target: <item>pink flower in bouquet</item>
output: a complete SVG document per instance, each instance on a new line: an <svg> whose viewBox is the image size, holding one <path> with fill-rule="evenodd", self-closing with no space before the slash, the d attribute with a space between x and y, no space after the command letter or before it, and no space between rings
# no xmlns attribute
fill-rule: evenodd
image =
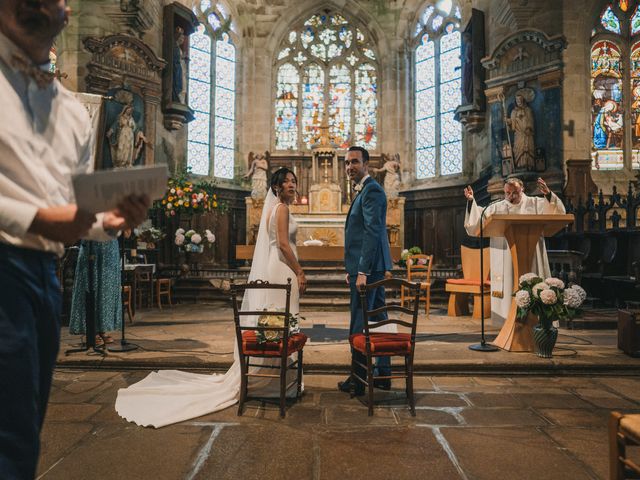
<svg viewBox="0 0 640 480"><path fill-rule="evenodd" d="M556 303L557 301L557 297L556 293L552 290L548 289L540 291L540 298L544 304L548 305L552 305Z"/></svg>

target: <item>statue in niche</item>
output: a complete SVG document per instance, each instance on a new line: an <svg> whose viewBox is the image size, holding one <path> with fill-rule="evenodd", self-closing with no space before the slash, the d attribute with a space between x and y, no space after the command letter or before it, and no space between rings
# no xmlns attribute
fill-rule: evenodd
<svg viewBox="0 0 640 480"><path fill-rule="evenodd" d="M133 116L134 108L132 104L125 104L122 109L116 120L110 127L106 133L110 148L112 162L114 167L121 168L128 168L134 165L142 152L143 148L150 143L136 123Z"/></svg>
<svg viewBox="0 0 640 480"><path fill-rule="evenodd" d="M172 100L181 103L186 104L187 66L187 58L185 52L185 41L187 37L184 35L184 31L182 27L177 26L175 29L175 41L173 55L173 65Z"/></svg>
<svg viewBox="0 0 640 480"><path fill-rule="evenodd" d="M249 169L247 173L243 178L247 179L251 178L251 187L252 185L251 197L255 200L262 200L266 197L267 191L267 174L269 170L269 153L268 151L263 154L250 152L248 157Z"/></svg>
<svg viewBox="0 0 640 480"><path fill-rule="evenodd" d="M463 104L473 104L473 51L472 36L469 31L465 31L462 36L461 59L462 66L461 68Z"/></svg>
<svg viewBox="0 0 640 480"><path fill-rule="evenodd" d="M381 168L374 168L371 170L375 173L380 173L384 172L384 183L383 183L385 192L388 199L393 199L398 197L399 192L401 185L401 180L400 173L401 171L400 156L398 153L392 156L386 154L382 154L384 161L384 163Z"/></svg>
<svg viewBox="0 0 640 480"><path fill-rule="evenodd" d="M521 89L516 92L515 99L515 105L510 115L510 118L506 119L507 126L514 132L513 152L514 166L517 170L535 171L535 147L534 134L535 132L533 111L529 106L527 102L533 99L533 90L529 89Z"/></svg>

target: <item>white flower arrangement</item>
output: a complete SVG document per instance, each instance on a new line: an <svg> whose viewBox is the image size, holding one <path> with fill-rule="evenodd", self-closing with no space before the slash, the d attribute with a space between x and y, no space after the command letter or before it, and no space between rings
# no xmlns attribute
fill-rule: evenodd
<svg viewBox="0 0 640 480"><path fill-rule="evenodd" d="M203 235L192 229L186 231L182 228L178 228L175 233L174 238L174 242L182 251L200 253L204 250L204 246L211 247L215 241L215 236L208 228Z"/></svg>
<svg viewBox="0 0 640 480"><path fill-rule="evenodd" d="M514 293L517 310L517 317L522 320L526 318L530 312L537 316L542 327L546 329L550 329L554 321L562 319L573 318L586 298L586 291L577 285L572 285L567 288L563 281L554 277L550 277L543 280L537 275L533 273L528 273L520 276L519 290Z"/></svg>

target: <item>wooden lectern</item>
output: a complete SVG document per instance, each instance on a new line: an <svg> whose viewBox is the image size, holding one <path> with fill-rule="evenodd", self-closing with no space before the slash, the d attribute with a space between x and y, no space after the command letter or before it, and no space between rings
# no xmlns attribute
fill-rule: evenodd
<svg viewBox="0 0 640 480"><path fill-rule="evenodd" d="M518 290L520 276L531 271L536 248L540 237L553 235L575 220L572 214L520 214L516 215L502 214L494 214L484 223L483 234L487 237L504 237L510 249L513 267L513 292ZM504 324L493 344L504 350L520 352L524 351L529 352L534 351L533 332L533 327L537 320L534 316L529 315L526 320L516 320L517 307L513 296L510 309Z"/></svg>

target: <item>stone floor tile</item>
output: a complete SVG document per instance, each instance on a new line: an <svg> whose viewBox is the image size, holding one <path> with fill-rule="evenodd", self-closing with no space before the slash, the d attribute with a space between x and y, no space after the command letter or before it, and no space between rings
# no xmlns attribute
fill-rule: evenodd
<svg viewBox="0 0 640 480"><path fill-rule="evenodd" d="M498 426L538 426L547 425L546 421L530 409L498 408L465 408L460 413L467 425L474 426L482 425L491 427Z"/></svg>
<svg viewBox="0 0 640 480"><path fill-rule="evenodd" d="M343 427L347 426L351 428L368 426L372 425L376 426L387 425L392 426L398 424L392 409L376 407L372 416L368 416L368 410L365 408L355 408L348 406L334 406L327 408L326 416L328 425L334 427Z"/></svg>
<svg viewBox="0 0 640 480"><path fill-rule="evenodd" d="M577 395L584 400L597 407L611 409L627 409L640 408L640 403L623 398L617 393L611 392L601 389L592 388L588 389L581 389L579 388L574 390Z"/></svg>
<svg viewBox="0 0 640 480"><path fill-rule="evenodd" d="M452 412L453 411L447 409L427 408L417 408L415 417L412 416L408 408L404 409L397 408L393 410L400 424L404 425L408 424L413 425L418 424L422 426L458 425L460 422Z"/></svg>
<svg viewBox="0 0 640 480"><path fill-rule="evenodd" d="M609 450L606 423L600 428L587 429L583 428L561 429L554 427L545 429L546 433L562 447L572 454L576 459L584 464L587 469L591 469L595 475L602 479L609 478L608 451Z"/></svg>
<svg viewBox="0 0 640 480"><path fill-rule="evenodd" d="M553 409L544 408L535 410L554 425L566 427L588 427L601 428L607 425L609 414L609 410L605 409L575 409L553 408Z"/></svg>
<svg viewBox="0 0 640 480"><path fill-rule="evenodd" d="M370 428L352 431L330 430L318 433L314 446L317 448L316 466L317 476L300 478L317 478L321 480L390 480L413 480L421 478L444 479L455 479L460 478L455 468L429 428L418 428L398 427L392 430L385 428Z"/></svg>
<svg viewBox="0 0 640 480"><path fill-rule="evenodd" d="M470 393L464 395L474 407L524 407L525 405L523 401L512 395L507 393L475 393Z"/></svg>
<svg viewBox="0 0 640 480"><path fill-rule="evenodd" d="M592 478L579 462L556 446L552 440L534 428L494 428L490 427L472 428L443 427L441 431L450 446L467 478L477 480L516 479L556 480L560 479L585 480Z"/></svg>
<svg viewBox="0 0 640 480"><path fill-rule="evenodd" d="M514 393L513 396L520 401L529 406L539 408L592 408L592 405L575 395L569 393L553 394L542 393L522 394Z"/></svg>
<svg viewBox="0 0 640 480"><path fill-rule="evenodd" d="M68 456L75 456L75 452L71 452L78 444L90 437L90 434L94 427L91 423L85 422L54 422L49 420L45 422L40 438L41 442L41 452L38 465L37 476L50 469L61 459ZM55 477L48 474L45 478L49 479Z"/></svg>
<svg viewBox="0 0 640 480"><path fill-rule="evenodd" d="M468 404L461 395L449 393L434 393L421 393L415 394L416 406L439 407L463 407L468 406Z"/></svg>
<svg viewBox="0 0 640 480"><path fill-rule="evenodd" d="M96 404L59 404L53 403L47 406L47 420L54 422L81 422L86 420L98 412L101 408L101 406Z"/></svg>
<svg viewBox="0 0 640 480"><path fill-rule="evenodd" d="M310 447L312 443L312 430L306 427L295 428L282 424L269 423L268 425L255 425L239 427L224 427L215 439L198 475L193 478L200 480L211 479L222 480L255 479L269 478L287 480L311 479L315 468L314 449Z"/></svg>
<svg viewBox="0 0 640 480"><path fill-rule="evenodd" d="M619 393L629 399L640 403L640 379L636 377L604 377L596 379L598 383L607 387Z"/></svg>

